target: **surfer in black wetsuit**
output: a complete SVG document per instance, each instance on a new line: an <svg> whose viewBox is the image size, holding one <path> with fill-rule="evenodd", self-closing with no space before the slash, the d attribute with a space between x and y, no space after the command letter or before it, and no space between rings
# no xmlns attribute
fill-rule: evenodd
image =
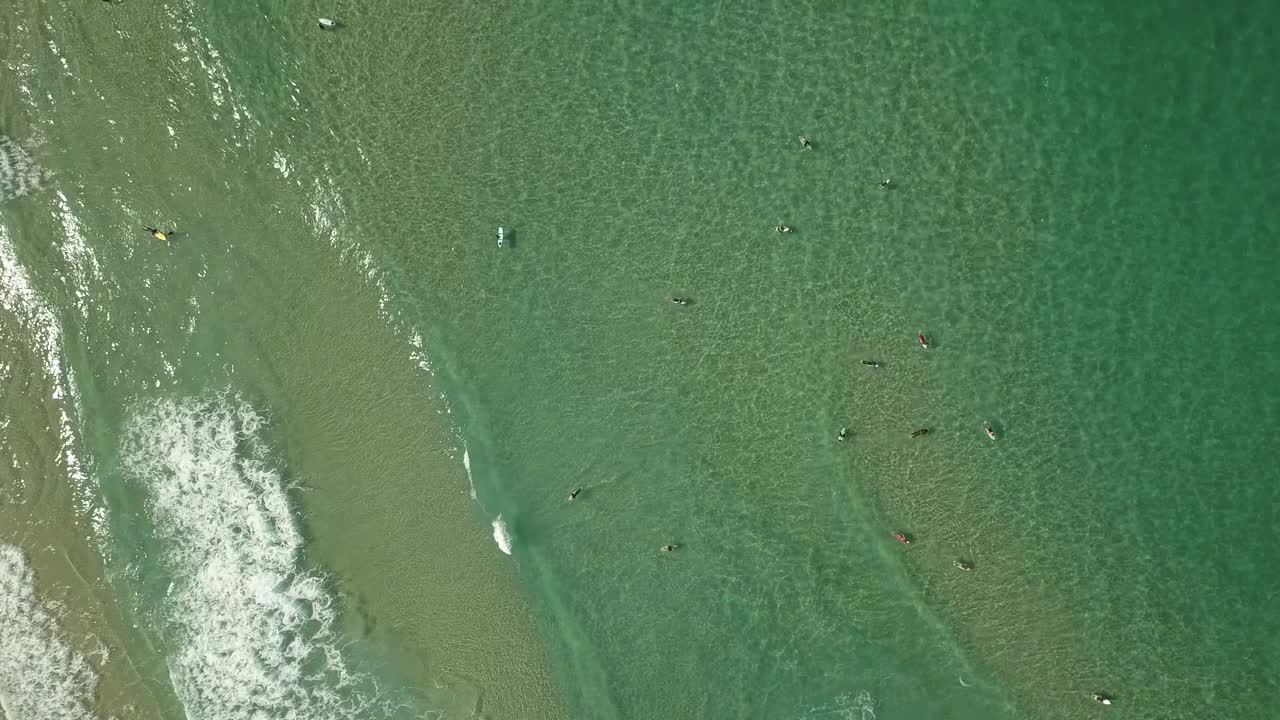
<svg viewBox="0 0 1280 720"><path fill-rule="evenodd" d="M680 546L673 544L669 544L661 547L660 550L663 552L671 552L677 549Z"/></svg>
<svg viewBox="0 0 1280 720"><path fill-rule="evenodd" d="M176 233L176 229L167 231L162 230L156 227L148 226L144 226L144 229L148 231L153 237L159 240L166 241L168 240L168 236Z"/></svg>
<svg viewBox="0 0 1280 720"><path fill-rule="evenodd" d="M1091 696L1093 700L1103 705L1112 705L1112 699L1108 696L1104 694L1100 693L1095 693Z"/></svg>
<svg viewBox="0 0 1280 720"><path fill-rule="evenodd" d="M842 427L838 433L837 437L837 441L842 443L846 440L849 435L849 431L847 427Z"/></svg>
<svg viewBox="0 0 1280 720"><path fill-rule="evenodd" d="M956 568L963 571L968 571L973 569L973 566L971 564L958 559L953 561L953 563Z"/></svg>
<svg viewBox="0 0 1280 720"><path fill-rule="evenodd" d="M690 302L687 298L679 297L671 296L673 297L668 297L668 301L673 304L682 306L686 305Z"/></svg>
<svg viewBox="0 0 1280 720"><path fill-rule="evenodd" d="M878 362L867 360L863 360L860 362L864 365L874 368L878 368L881 366Z"/></svg>
<svg viewBox="0 0 1280 720"><path fill-rule="evenodd" d="M572 501L575 500L582 490L582 488L575 488L568 496L568 500Z"/></svg>
<svg viewBox="0 0 1280 720"><path fill-rule="evenodd" d="M922 428L912 432L911 435L913 438L927 435L929 432L929 428Z"/></svg>

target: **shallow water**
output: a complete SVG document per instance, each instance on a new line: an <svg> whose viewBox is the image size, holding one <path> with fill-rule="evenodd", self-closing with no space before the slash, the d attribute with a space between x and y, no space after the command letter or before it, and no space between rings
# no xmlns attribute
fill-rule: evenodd
<svg viewBox="0 0 1280 720"><path fill-rule="evenodd" d="M66 15L33 1L5 12L8 81L0 82L0 210L1 439L16 463L0 463L7 512L0 539L29 557L36 599L0 631L74 649L59 678L98 683L91 716L285 717L891 718L1091 717L1091 692L1112 693L1121 717L1260 717L1280 700L1269 602L1280 583L1274 564L1276 321L1272 112L1277 14L1269 9L871 3L852 8L648 4L644 8L417 6L375 1L341 12L341 32L319 32L311 8L117 4ZM97 592L58 594L71 569ZM129 648L130 663L93 654L95 643ZM166 246L140 231L143 224L178 230ZM497 516L511 532L510 558L496 543Z"/></svg>

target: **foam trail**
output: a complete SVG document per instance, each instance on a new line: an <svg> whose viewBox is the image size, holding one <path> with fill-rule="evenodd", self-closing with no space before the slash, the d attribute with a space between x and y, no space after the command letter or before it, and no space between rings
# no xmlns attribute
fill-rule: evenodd
<svg viewBox="0 0 1280 720"><path fill-rule="evenodd" d="M21 549L12 545L0 543L0 715L10 720L89 720L95 717L89 710L98 679L83 657L70 648L61 638L56 622L36 594L34 577Z"/></svg>
<svg viewBox="0 0 1280 720"><path fill-rule="evenodd" d="M492 523L494 539L501 551L508 555L512 555L512 535L507 524L502 518L501 513Z"/></svg>
<svg viewBox="0 0 1280 720"><path fill-rule="evenodd" d="M463 464L468 479L470 499L477 500L477 495L471 468L469 453L464 443L464 448L462 460Z"/></svg>
<svg viewBox="0 0 1280 720"><path fill-rule="evenodd" d="M246 402L231 396L212 400L156 401L128 422L123 454L127 473L144 486L156 535L165 549L162 560L174 583L162 607L164 627L177 650L168 660L176 691L190 719L270 718L284 720L334 720L379 715L388 708L377 702L370 679L350 670L340 653L335 604L319 574L301 567L303 540L283 483L258 436L265 422Z"/></svg>

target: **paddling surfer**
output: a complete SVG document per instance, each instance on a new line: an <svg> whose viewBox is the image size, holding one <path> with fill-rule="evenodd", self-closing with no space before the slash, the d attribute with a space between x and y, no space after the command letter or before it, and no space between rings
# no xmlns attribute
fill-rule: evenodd
<svg viewBox="0 0 1280 720"><path fill-rule="evenodd" d="M153 237L164 242L168 240L168 236L176 233L176 229L165 231L156 227L148 226L144 226L144 229L148 231Z"/></svg>

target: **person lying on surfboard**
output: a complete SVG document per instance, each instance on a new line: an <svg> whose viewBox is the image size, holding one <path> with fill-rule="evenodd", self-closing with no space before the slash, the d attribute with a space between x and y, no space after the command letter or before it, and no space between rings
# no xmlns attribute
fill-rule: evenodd
<svg viewBox="0 0 1280 720"><path fill-rule="evenodd" d="M144 226L144 229L148 231L153 237L159 240L166 241L168 240L168 236L176 233L176 229L165 231L155 227L148 226Z"/></svg>

